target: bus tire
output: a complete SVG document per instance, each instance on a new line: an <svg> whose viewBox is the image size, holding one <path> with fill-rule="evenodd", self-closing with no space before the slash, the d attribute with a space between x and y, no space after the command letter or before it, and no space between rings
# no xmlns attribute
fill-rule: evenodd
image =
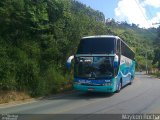
<svg viewBox="0 0 160 120"><path fill-rule="evenodd" d="M119 83L118 88L116 92L117 93L119 93L121 91L122 85L122 78Z"/></svg>
<svg viewBox="0 0 160 120"><path fill-rule="evenodd" d="M132 85L133 81L132 79L129 83L129 85Z"/></svg>
<svg viewBox="0 0 160 120"><path fill-rule="evenodd" d="M131 81L130 79L129 85L132 85L134 77L132 75L131 77Z"/></svg>

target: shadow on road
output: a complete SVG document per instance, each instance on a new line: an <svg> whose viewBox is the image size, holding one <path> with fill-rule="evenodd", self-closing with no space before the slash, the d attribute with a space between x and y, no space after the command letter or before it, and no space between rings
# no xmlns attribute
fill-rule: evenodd
<svg viewBox="0 0 160 120"><path fill-rule="evenodd" d="M101 98L110 97L114 95L114 93L106 93L92 92L85 92L81 94L80 93L80 97L91 98Z"/></svg>
<svg viewBox="0 0 160 120"><path fill-rule="evenodd" d="M109 93L95 92L89 92L75 91L70 91L72 92L56 95L55 95L41 99L44 100L56 100L63 99L74 100L78 99L76 100L90 100L100 98L108 98L113 96L117 94L121 94L119 93ZM121 88L122 90L130 84L128 84L126 85Z"/></svg>
<svg viewBox="0 0 160 120"><path fill-rule="evenodd" d="M85 92L73 91L73 93L61 95L53 96L47 98L43 98L43 100L55 100L62 99L77 100L75 99L80 100L78 99L84 100L88 100L100 98L112 97L115 93L106 93L92 92Z"/></svg>

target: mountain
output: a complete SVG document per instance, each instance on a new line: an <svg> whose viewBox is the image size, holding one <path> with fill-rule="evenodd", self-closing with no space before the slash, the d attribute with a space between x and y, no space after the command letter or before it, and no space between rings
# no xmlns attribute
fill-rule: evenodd
<svg viewBox="0 0 160 120"><path fill-rule="evenodd" d="M146 68L146 56L147 54L147 58L148 68L149 70L153 68L152 63L154 55L154 45L153 43L157 37L157 29L155 28L143 29L145 28L139 28L138 25L133 24L129 24L126 22L115 22L115 20L111 19L113 20L107 20L106 23L107 28L109 29L112 34L117 35L123 39L134 51L136 56L137 66L137 70L141 69L145 70Z"/></svg>

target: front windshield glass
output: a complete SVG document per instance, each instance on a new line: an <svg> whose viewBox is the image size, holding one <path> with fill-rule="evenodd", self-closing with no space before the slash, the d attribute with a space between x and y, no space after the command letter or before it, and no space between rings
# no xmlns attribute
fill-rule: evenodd
<svg viewBox="0 0 160 120"><path fill-rule="evenodd" d="M113 65L113 57L76 57L75 60L75 70L74 68L75 77L84 78L96 79L105 78L109 78L113 77L114 70Z"/></svg>
<svg viewBox="0 0 160 120"><path fill-rule="evenodd" d="M114 46L115 38L84 38L86 39L82 39L78 47L77 54L113 54L114 52L114 48L115 48Z"/></svg>

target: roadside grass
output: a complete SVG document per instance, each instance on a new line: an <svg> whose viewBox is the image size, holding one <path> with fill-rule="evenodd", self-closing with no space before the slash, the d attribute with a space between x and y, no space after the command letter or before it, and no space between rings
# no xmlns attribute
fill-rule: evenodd
<svg viewBox="0 0 160 120"><path fill-rule="evenodd" d="M15 102L19 102L18 101L20 102L25 101L29 99L36 98L34 99L41 97L39 98L44 98L49 96L63 93L66 93L73 90L72 88L72 84L67 84L69 85L65 85L65 86L60 88L56 93L52 93L42 96L37 96L33 97L28 94L27 92L25 93L26 92L12 91L4 91L4 90L2 91L1 89L0 94L0 104Z"/></svg>
<svg viewBox="0 0 160 120"><path fill-rule="evenodd" d="M12 91L0 91L0 104L5 103L13 102L14 101L21 101L32 98L28 95L28 94L24 92Z"/></svg>
<svg viewBox="0 0 160 120"><path fill-rule="evenodd" d="M160 78L160 71L157 71L157 72L150 74L153 76L157 78Z"/></svg>

